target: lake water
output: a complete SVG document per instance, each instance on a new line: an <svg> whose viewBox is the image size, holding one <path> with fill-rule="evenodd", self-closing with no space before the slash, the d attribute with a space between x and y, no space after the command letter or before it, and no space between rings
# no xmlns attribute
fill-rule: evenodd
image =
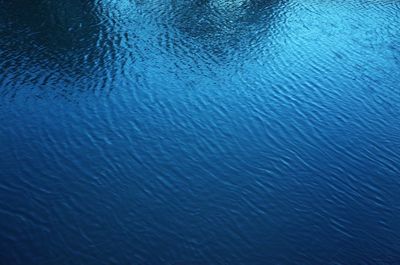
<svg viewBox="0 0 400 265"><path fill-rule="evenodd" d="M396 0L263 0L120 0L69 0L0 0L0 264L97 264L179 265L246 264L400 264L400 2Z"/></svg>

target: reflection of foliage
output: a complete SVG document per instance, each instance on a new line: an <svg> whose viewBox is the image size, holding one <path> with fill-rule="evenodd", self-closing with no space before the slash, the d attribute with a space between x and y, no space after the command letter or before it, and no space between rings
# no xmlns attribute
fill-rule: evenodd
<svg viewBox="0 0 400 265"><path fill-rule="evenodd" d="M0 14L1 35L0 46L0 54L4 59L0 64L0 69L4 74L3 79L11 78L9 76L24 76L24 80L18 79L18 87L30 86L43 87L47 90L54 86L67 86L72 85L76 87L85 84L83 89L88 89L88 82L82 80L94 80L103 76L99 63L104 56L103 50L98 47L98 40L102 29L95 2L91 1L72 0L66 1L22 0L9 1L5 0L0 0L1 7Z"/></svg>
<svg viewBox="0 0 400 265"><path fill-rule="evenodd" d="M90 1L81 1L77 0L63 1L20 0L8 1L3 0L2 7L1 16L6 20L12 21L14 27L28 28L32 33L34 38L42 45L51 47L52 49L77 47L81 46L81 43L84 36L85 41L90 41L90 35L97 35L99 20L94 11L94 3Z"/></svg>
<svg viewBox="0 0 400 265"><path fill-rule="evenodd" d="M199 54L202 50L220 59L229 53L244 48L250 47L249 43L253 38L254 32L263 31L271 27L275 7L283 0L168 0L164 1L152 0L132 0L119 4L112 1L74 0L64 1L42 0L0 0L0 55L2 59L0 63L0 86L5 86L3 80L15 78L23 85L48 88L53 86L74 87L74 90L91 90L113 79L116 71L121 71L125 61L135 61L135 57L144 58L147 54L147 50L154 48L155 51L166 50L171 43L178 43L186 48L173 50L174 56L179 57L176 53ZM147 22L154 22L159 26L155 32L151 27L146 28ZM140 41L133 40L137 34ZM139 36L143 27L144 35ZM23 80L16 76L24 76Z"/></svg>
<svg viewBox="0 0 400 265"><path fill-rule="evenodd" d="M265 10L278 1L262 1L240 0L232 1L204 0L202 1L195 1L191 3L186 3L176 6L178 21L183 22L181 26L190 34L194 36L210 33L227 32L230 30L234 30L257 22L266 12L271 11L271 9Z"/></svg>
<svg viewBox="0 0 400 265"><path fill-rule="evenodd" d="M174 12L173 17L176 28L187 36L196 40L215 53L223 52L225 46L231 50L231 45L237 45L242 41L251 39L251 33L255 30L266 30L272 22L270 17L273 16L275 7L279 5L280 0L233 0L229 1L217 0L203 0L199 1L173 1L173 8Z"/></svg>

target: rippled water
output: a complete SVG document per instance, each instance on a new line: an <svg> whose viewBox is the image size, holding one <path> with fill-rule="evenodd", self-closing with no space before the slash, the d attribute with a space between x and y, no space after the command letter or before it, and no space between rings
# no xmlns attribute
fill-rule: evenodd
<svg viewBox="0 0 400 265"><path fill-rule="evenodd" d="M0 0L0 264L175 264L400 264L400 2L396 0L312 0L308 1L292 0L133 0L111 1Z"/></svg>

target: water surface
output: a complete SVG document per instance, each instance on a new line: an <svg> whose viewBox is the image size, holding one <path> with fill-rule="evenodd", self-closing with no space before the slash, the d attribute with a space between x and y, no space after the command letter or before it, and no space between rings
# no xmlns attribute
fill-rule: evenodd
<svg viewBox="0 0 400 265"><path fill-rule="evenodd" d="M0 264L194 264L400 264L400 2L393 0L337 0L333 1L317 0L229 0L135 0L109 1L0 0Z"/></svg>

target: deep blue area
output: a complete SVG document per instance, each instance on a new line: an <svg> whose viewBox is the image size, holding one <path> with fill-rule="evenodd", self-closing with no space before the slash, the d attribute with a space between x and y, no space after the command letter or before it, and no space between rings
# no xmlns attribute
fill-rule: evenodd
<svg viewBox="0 0 400 265"><path fill-rule="evenodd" d="M395 0L308 0L147 0L68 0L0 0L0 264L137 264L141 265L282 264L400 264L400 2Z"/></svg>

